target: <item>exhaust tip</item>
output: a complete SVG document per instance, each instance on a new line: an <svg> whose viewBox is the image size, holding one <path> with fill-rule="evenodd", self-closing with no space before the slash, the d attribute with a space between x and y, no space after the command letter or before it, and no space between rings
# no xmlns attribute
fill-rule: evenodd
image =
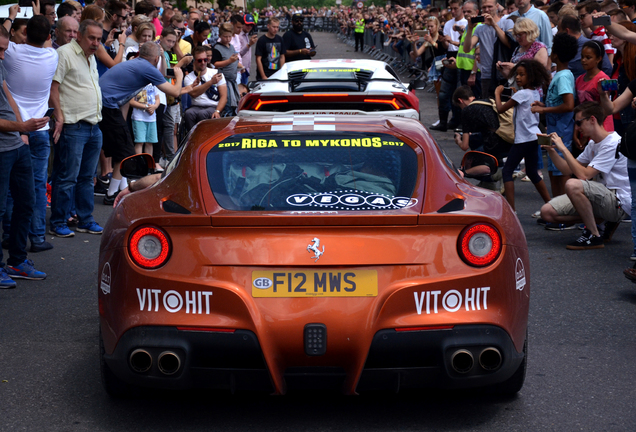
<svg viewBox="0 0 636 432"><path fill-rule="evenodd" d="M130 367L136 372L140 373L144 373L150 370L152 366L152 358L150 354L146 350L140 349L135 349L131 354L129 359Z"/></svg>
<svg viewBox="0 0 636 432"><path fill-rule="evenodd" d="M481 352L479 356L479 362L481 367L485 370L492 371L497 369L501 366L502 362L502 356L500 352L497 348L492 347L488 347Z"/></svg>
<svg viewBox="0 0 636 432"><path fill-rule="evenodd" d="M474 362L473 356L471 352L465 349L461 349L454 352L451 358L451 365L455 371L462 374L467 373L473 368Z"/></svg>
<svg viewBox="0 0 636 432"><path fill-rule="evenodd" d="M175 353L171 351L164 351L159 355L158 360L158 367L161 372L165 375L172 375L179 371L181 365L181 361L179 356Z"/></svg>

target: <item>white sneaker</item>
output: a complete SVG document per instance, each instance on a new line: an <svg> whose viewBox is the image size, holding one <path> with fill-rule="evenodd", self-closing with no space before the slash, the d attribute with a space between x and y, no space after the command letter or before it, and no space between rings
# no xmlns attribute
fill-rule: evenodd
<svg viewBox="0 0 636 432"><path fill-rule="evenodd" d="M440 122L440 120L437 121L430 126L438 126Z"/></svg>
<svg viewBox="0 0 636 432"><path fill-rule="evenodd" d="M539 210L532 214L533 219L534 218L540 218L541 214L541 210Z"/></svg>

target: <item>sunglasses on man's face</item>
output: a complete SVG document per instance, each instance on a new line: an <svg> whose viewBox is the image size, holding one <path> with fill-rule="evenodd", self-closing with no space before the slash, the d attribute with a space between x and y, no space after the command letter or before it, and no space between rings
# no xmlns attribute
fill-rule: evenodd
<svg viewBox="0 0 636 432"><path fill-rule="evenodd" d="M204 58L200 59L196 59L195 61L199 63L207 63L208 61L208 59L207 58Z"/></svg>
<svg viewBox="0 0 636 432"><path fill-rule="evenodd" d="M580 127L581 126L583 121L587 120L591 117L587 117L589 118L584 118L579 120L575 120L574 122L577 127Z"/></svg>

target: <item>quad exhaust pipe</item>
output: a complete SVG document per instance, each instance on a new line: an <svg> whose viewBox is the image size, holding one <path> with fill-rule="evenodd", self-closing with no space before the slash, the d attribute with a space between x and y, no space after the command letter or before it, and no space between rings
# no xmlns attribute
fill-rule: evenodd
<svg viewBox="0 0 636 432"><path fill-rule="evenodd" d="M471 371L475 363L473 355L468 349L459 349L452 354L451 359L451 365L454 371L461 374L465 374ZM478 358L479 364L482 369L486 371L494 371L500 368L502 364L502 356L500 351L494 347L487 347L481 351Z"/></svg>
<svg viewBox="0 0 636 432"><path fill-rule="evenodd" d="M483 349L479 356L479 361L480 365L484 370L491 371L498 369L502 363L502 356L500 352L497 348L491 347Z"/></svg>
<svg viewBox="0 0 636 432"><path fill-rule="evenodd" d="M158 367L161 372L165 375L172 375L178 372L181 365L181 361L179 356L175 353L171 351L164 351L159 355L158 360Z"/></svg>
<svg viewBox="0 0 636 432"><path fill-rule="evenodd" d="M164 375L173 375L179 371L181 367L181 359L179 355L172 351L163 351L157 358L157 365L160 372ZM151 370L153 363L153 357L149 352L143 349L135 349L130 355L129 360L129 364L132 370L138 373L145 373Z"/></svg>
<svg viewBox="0 0 636 432"><path fill-rule="evenodd" d="M135 349L131 354L129 360L130 366L135 372L142 373L148 372L152 366L152 358L149 352L145 350L141 349Z"/></svg>
<svg viewBox="0 0 636 432"><path fill-rule="evenodd" d="M464 374L469 372L473 367L474 363L474 359L472 354L469 350L461 349L454 352L451 357L451 364L453 369L458 373Z"/></svg>

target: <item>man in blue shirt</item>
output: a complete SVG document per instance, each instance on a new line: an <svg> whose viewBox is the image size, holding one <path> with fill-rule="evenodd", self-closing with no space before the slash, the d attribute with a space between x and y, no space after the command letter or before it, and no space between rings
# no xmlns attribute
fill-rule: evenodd
<svg viewBox="0 0 636 432"><path fill-rule="evenodd" d="M103 120L99 123L103 136L103 149L106 157L112 157L113 167L113 174L108 191L104 199L104 204L112 205L119 190L124 190L127 184L122 184L122 178L119 167L120 162L127 157L136 154L128 126L120 108L125 105L140 91L149 84L153 84L166 94L177 98L185 90L182 86L183 73L181 68L174 68L175 78L175 84L168 83L163 75L156 67L161 57L159 45L155 43L145 43L140 47L139 58L118 64L110 69L101 77L99 82L101 87L103 104L102 112Z"/></svg>

